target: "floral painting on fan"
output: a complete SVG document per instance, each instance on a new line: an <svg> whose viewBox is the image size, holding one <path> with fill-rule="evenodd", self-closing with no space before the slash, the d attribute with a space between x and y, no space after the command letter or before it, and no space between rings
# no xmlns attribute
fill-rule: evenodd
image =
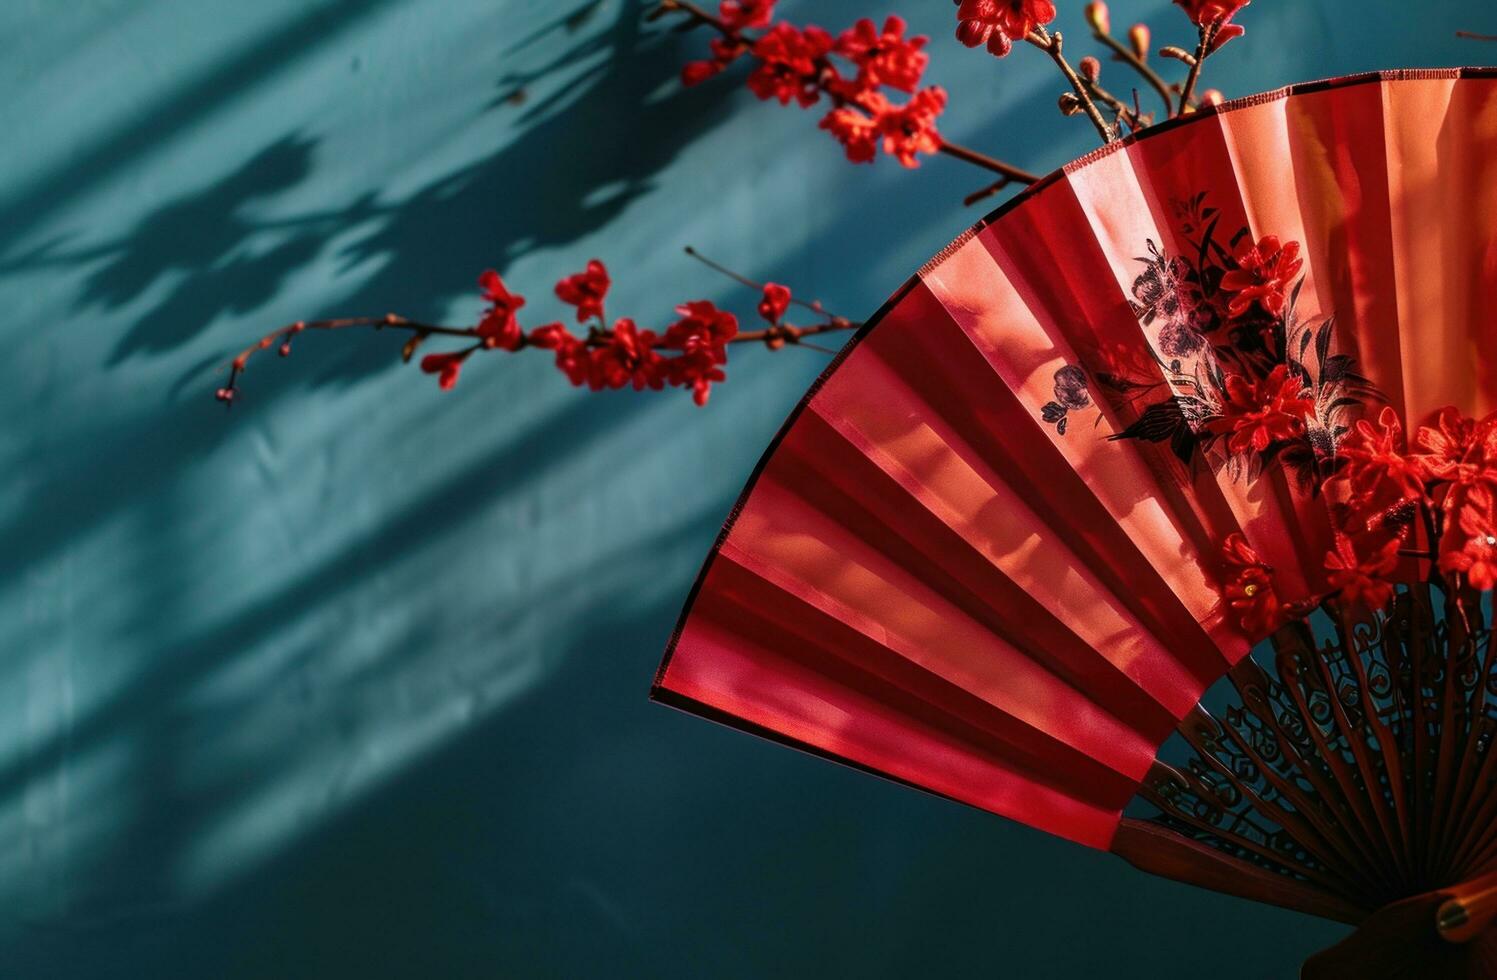
<svg viewBox="0 0 1497 980"><path fill-rule="evenodd" d="M1354 353L1335 350L1335 313L1305 314L1299 310L1303 267L1300 244L1270 235L1255 241L1246 227L1221 242L1218 212L1201 193L1173 204L1180 240L1190 247L1186 254L1169 254L1150 239L1129 303L1140 324L1151 332L1156 376L1098 371L1092 380L1079 365L1066 365L1055 372L1055 400L1045 405L1040 416L1066 436L1073 412L1099 408L1090 390L1115 409L1126 407L1138 418L1107 438L1164 444L1187 468L1206 464L1236 479L1255 480L1274 464L1283 467L1301 492L1325 496L1335 525L1335 547L1324 557L1329 582L1343 600L1380 607L1390 599L1402 558L1423 557L1475 590L1497 587L1497 415L1477 421L1448 406L1418 432L1408 448L1398 412L1368 410L1386 398L1359 370ZM1261 636L1308 612L1315 604L1281 603L1270 567L1238 532L1223 543L1223 595L1245 631Z"/></svg>
<svg viewBox="0 0 1497 980"><path fill-rule="evenodd" d="M1298 307L1303 268L1299 243L1268 235L1255 242L1245 227L1223 242L1219 233L1220 214L1202 192L1174 205L1181 240L1190 254L1167 254L1151 238L1129 301L1134 315L1153 335L1154 377L1115 364L1094 378L1110 404L1145 405L1138 419L1110 438L1164 443L1188 467L1204 461L1236 478L1253 478L1264 466L1279 462L1294 475L1300 488L1312 492L1340 465L1336 449L1369 400L1381 398L1375 386L1358 372L1353 354L1333 351L1334 314L1303 315ZM1068 365L1056 372L1056 400L1044 406L1042 417L1065 435L1070 411L1090 406L1083 367Z"/></svg>

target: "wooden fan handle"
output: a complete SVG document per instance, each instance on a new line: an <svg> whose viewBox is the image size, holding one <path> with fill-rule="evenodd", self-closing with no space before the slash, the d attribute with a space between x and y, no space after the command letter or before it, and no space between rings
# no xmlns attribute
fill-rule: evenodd
<svg viewBox="0 0 1497 980"><path fill-rule="evenodd" d="M1466 943L1473 940L1497 920L1497 872L1443 890L1449 897L1440 905L1437 914L1437 928L1442 938L1453 943Z"/></svg>
<svg viewBox="0 0 1497 980"><path fill-rule="evenodd" d="M1306 961L1301 980L1488 980L1497 974L1497 929L1490 928L1497 919L1497 873L1392 904L1369 917L1351 937Z"/></svg>

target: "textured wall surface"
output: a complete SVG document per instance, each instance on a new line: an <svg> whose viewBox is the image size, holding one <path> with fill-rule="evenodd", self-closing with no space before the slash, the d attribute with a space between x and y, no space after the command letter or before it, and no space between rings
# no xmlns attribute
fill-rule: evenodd
<svg viewBox="0 0 1497 980"><path fill-rule="evenodd" d="M571 0L12 0L0 5L0 309L0 908L0 977L992 976L1281 978L1338 929L1142 876L1115 860L648 704L647 683L701 558L755 459L826 356L807 351L740 351L706 411L682 395L578 394L540 356L476 361L452 394L396 363L397 339L306 337L291 361L257 364L232 416L211 401L225 354L274 323L342 311L472 318L476 271L495 265L546 315L550 282L596 254L615 268L614 311L661 321L677 299L704 295L750 312L753 299L679 256L687 242L750 273L798 285L852 316L866 315L926 258L978 216L957 203L982 177L957 163L852 168L806 114L758 104L734 78L684 93L673 80L682 57L702 43L641 28L635 2ZM1456 27L1497 30L1487 0L1258 0L1211 80L1232 95L1359 69L1489 60L1495 51L1452 39ZM935 39L932 78L955 93L944 131L1040 170L1089 147L1088 127L1050 109L1059 85L1032 51L1001 65L956 45L949 2L802 1L785 12L833 26L898 7ZM1165 41L1164 0L1115 0L1115 24L1148 14ZM1079 39L1078 0L1062 22Z"/></svg>

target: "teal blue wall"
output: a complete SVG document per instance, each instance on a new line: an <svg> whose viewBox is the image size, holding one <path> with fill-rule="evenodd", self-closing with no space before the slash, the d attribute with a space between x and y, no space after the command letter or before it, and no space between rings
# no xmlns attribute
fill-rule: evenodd
<svg viewBox="0 0 1497 980"><path fill-rule="evenodd" d="M86 0L0 3L0 352L0 977L995 976L1280 978L1336 929L1141 876L1112 859L648 704L648 680L699 562L761 449L826 358L810 351L740 351L706 411L682 395L578 394L539 357L480 359L452 394L396 363L397 339L306 337L291 361L256 364L239 407L227 418L210 397L226 352L279 321L349 311L471 319L476 271L494 264L544 313L549 283L596 254L616 270L615 310L659 322L679 298L706 296L750 310L752 301L679 256L688 241L750 273L795 284L860 317L975 216L957 204L981 175L943 159L912 173L847 165L809 115L760 105L732 81L682 93L674 72L701 41L644 32L626 0ZM1486 0L1258 0L1213 79L1231 94L1361 69L1491 58L1449 36L1459 26L1497 30ZM915 26L937 36L931 78L955 92L947 134L1044 170L1089 147L1087 126L1050 110L1058 84L1032 55L999 64L955 45L949 2L905 0ZM838 25L891 4L786 2L787 13ZM1116 0L1114 21L1175 22L1162 1Z"/></svg>

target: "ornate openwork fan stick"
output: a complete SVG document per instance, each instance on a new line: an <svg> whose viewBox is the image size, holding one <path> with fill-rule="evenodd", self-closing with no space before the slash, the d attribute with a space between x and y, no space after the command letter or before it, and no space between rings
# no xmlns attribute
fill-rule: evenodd
<svg viewBox="0 0 1497 980"><path fill-rule="evenodd" d="M1403 588L1384 612L1325 604L1322 617L1293 622L1274 634L1271 670L1248 658L1227 674L1236 701L1217 715L1198 707L1177 729L1187 757L1177 764L1159 760L1138 795L1158 812L1145 820L1125 820L1113 849L1144 870L1315 914L1357 923L1382 909L1420 898L1419 926L1461 943L1474 938L1473 918L1488 918L1488 889L1465 887L1497 871L1497 754L1490 751L1497 724L1497 667L1478 593L1446 597L1429 585ZM1200 847L1217 851L1222 859L1202 865ZM1452 897L1464 887L1467 901Z"/></svg>

